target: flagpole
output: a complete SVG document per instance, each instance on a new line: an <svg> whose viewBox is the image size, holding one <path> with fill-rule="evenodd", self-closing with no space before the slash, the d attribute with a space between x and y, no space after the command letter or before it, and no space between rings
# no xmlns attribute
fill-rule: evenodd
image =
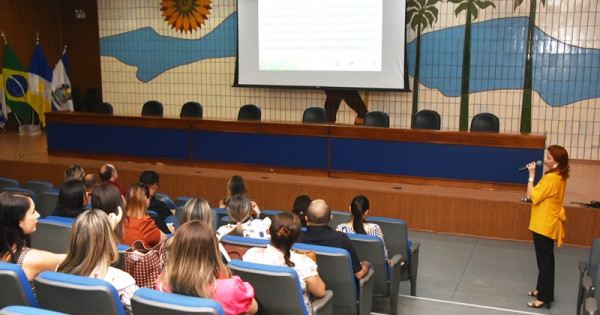
<svg viewBox="0 0 600 315"><path fill-rule="evenodd" d="M3 30L2 30L0 35L3 39L4 40L4 44L6 45L8 44L7 41L6 36ZM21 125L22 127L22 124L19 119L18 116L19 115L14 114L14 116L16 119L20 127Z"/></svg>
<svg viewBox="0 0 600 315"><path fill-rule="evenodd" d="M36 46L39 45L39 30L37 30L36 33ZM33 126L35 119L35 110L32 110L32 118L31 123ZM41 129L41 120L40 120L38 125Z"/></svg>

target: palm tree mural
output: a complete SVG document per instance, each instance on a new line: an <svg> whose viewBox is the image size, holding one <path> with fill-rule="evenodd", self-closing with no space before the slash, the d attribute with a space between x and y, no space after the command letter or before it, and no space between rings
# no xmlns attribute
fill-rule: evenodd
<svg viewBox="0 0 600 315"><path fill-rule="evenodd" d="M531 133L531 121L532 99L533 68L533 55L534 51L533 47L534 41L535 21L537 2L537 0L530 0L530 6L527 37L526 48L525 73L522 104L520 128L520 132L525 133ZM523 0L515 0L514 5L514 11L523 3ZM545 7L546 0L540 0L541 4Z"/></svg>
<svg viewBox="0 0 600 315"><path fill-rule="evenodd" d="M457 16L464 11L466 11L466 19L463 52L463 58L461 80L461 101L460 106L459 129L461 131L468 131L469 99L470 64L471 50L471 40L472 20L476 20L480 9L484 9L490 6L495 7L494 3L492 1L478 0L447 0L460 5L455 10L455 15Z"/></svg>
<svg viewBox="0 0 600 315"><path fill-rule="evenodd" d="M438 10L434 5L441 0L407 0L407 19L412 29L417 32L416 41L416 52L415 69L413 81L412 117L411 122L411 127L418 109L419 75L421 48L421 31L432 25L438 19Z"/></svg>

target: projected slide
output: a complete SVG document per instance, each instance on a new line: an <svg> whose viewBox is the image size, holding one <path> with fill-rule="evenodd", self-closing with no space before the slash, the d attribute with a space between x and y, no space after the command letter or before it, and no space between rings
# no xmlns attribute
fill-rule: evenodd
<svg viewBox="0 0 600 315"><path fill-rule="evenodd" d="M407 90L407 75L405 67L405 31L406 1L400 0L238 0L238 48L235 86L260 87L338 88L349 89Z"/></svg>
<svg viewBox="0 0 600 315"><path fill-rule="evenodd" d="M382 49L382 0L337 0L328 1L326 6L320 4L323 0L288 1L274 0L259 0L258 18L259 60L259 70L266 70L365 71L381 71ZM317 12L314 8L321 8Z"/></svg>

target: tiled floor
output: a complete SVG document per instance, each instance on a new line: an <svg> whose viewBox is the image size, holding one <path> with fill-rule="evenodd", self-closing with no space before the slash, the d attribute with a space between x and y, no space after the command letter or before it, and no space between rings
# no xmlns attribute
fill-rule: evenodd
<svg viewBox="0 0 600 315"><path fill-rule="evenodd" d="M452 235L410 231L409 236L412 240L421 242L417 290L417 297L410 297L409 292L409 283L401 282L399 302L399 314L417 315L422 314L460 314L464 315L481 314L575 314L576 307L577 287L579 278L578 261L588 259L589 248L566 246L555 248L556 269L555 274L555 301L549 310L527 308L526 303L533 298L527 296L526 292L535 288L537 269L534 251L532 243L484 239ZM374 313L388 313L387 302L383 300L374 303ZM510 224L505 222L498 224Z"/></svg>

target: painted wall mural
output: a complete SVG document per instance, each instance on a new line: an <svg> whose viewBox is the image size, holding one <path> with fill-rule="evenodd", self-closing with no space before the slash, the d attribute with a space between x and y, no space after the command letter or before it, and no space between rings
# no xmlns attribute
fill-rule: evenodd
<svg viewBox="0 0 600 315"><path fill-rule="evenodd" d="M600 138L600 44L595 38L600 38L600 29L595 22L600 15L599 8L582 0L573 0L570 6L561 6L560 0L502 1L453 0L446 2L434 0L408 0L407 53L409 74L413 80L411 93L369 91L369 110L382 110L390 114L391 128L410 128L413 114L420 109L434 109L442 115L442 130L468 130L469 119L479 112L492 112L501 119L501 132L512 133L527 132L546 133L549 144L558 143L568 148L572 158L598 159ZM139 10L136 6L123 9L116 0L103 0L99 2L104 99L112 102L117 114L137 114L145 100L156 99L164 102L167 116L178 116L178 110L185 101L200 101L205 108L205 118L233 118L242 104L253 103L261 106L265 120L300 121L303 110L310 106L322 106L324 98L322 91L308 90L233 88L237 34L237 19L234 0L216 4L206 0L191 1L203 10L203 15L174 15L174 0L164 0L160 5L136 3L146 8L136 21L117 28L113 25L114 13L120 9L121 15ZM588 23L578 27L579 33L573 32L569 41L557 36L555 16L585 15ZM345 107L338 117L338 122L351 124L354 119L352 111ZM558 18L564 30L573 28L573 20ZM168 83L176 92L159 88ZM532 17L540 23L531 28ZM465 57L465 49L471 52ZM528 95L528 83L532 93Z"/></svg>

